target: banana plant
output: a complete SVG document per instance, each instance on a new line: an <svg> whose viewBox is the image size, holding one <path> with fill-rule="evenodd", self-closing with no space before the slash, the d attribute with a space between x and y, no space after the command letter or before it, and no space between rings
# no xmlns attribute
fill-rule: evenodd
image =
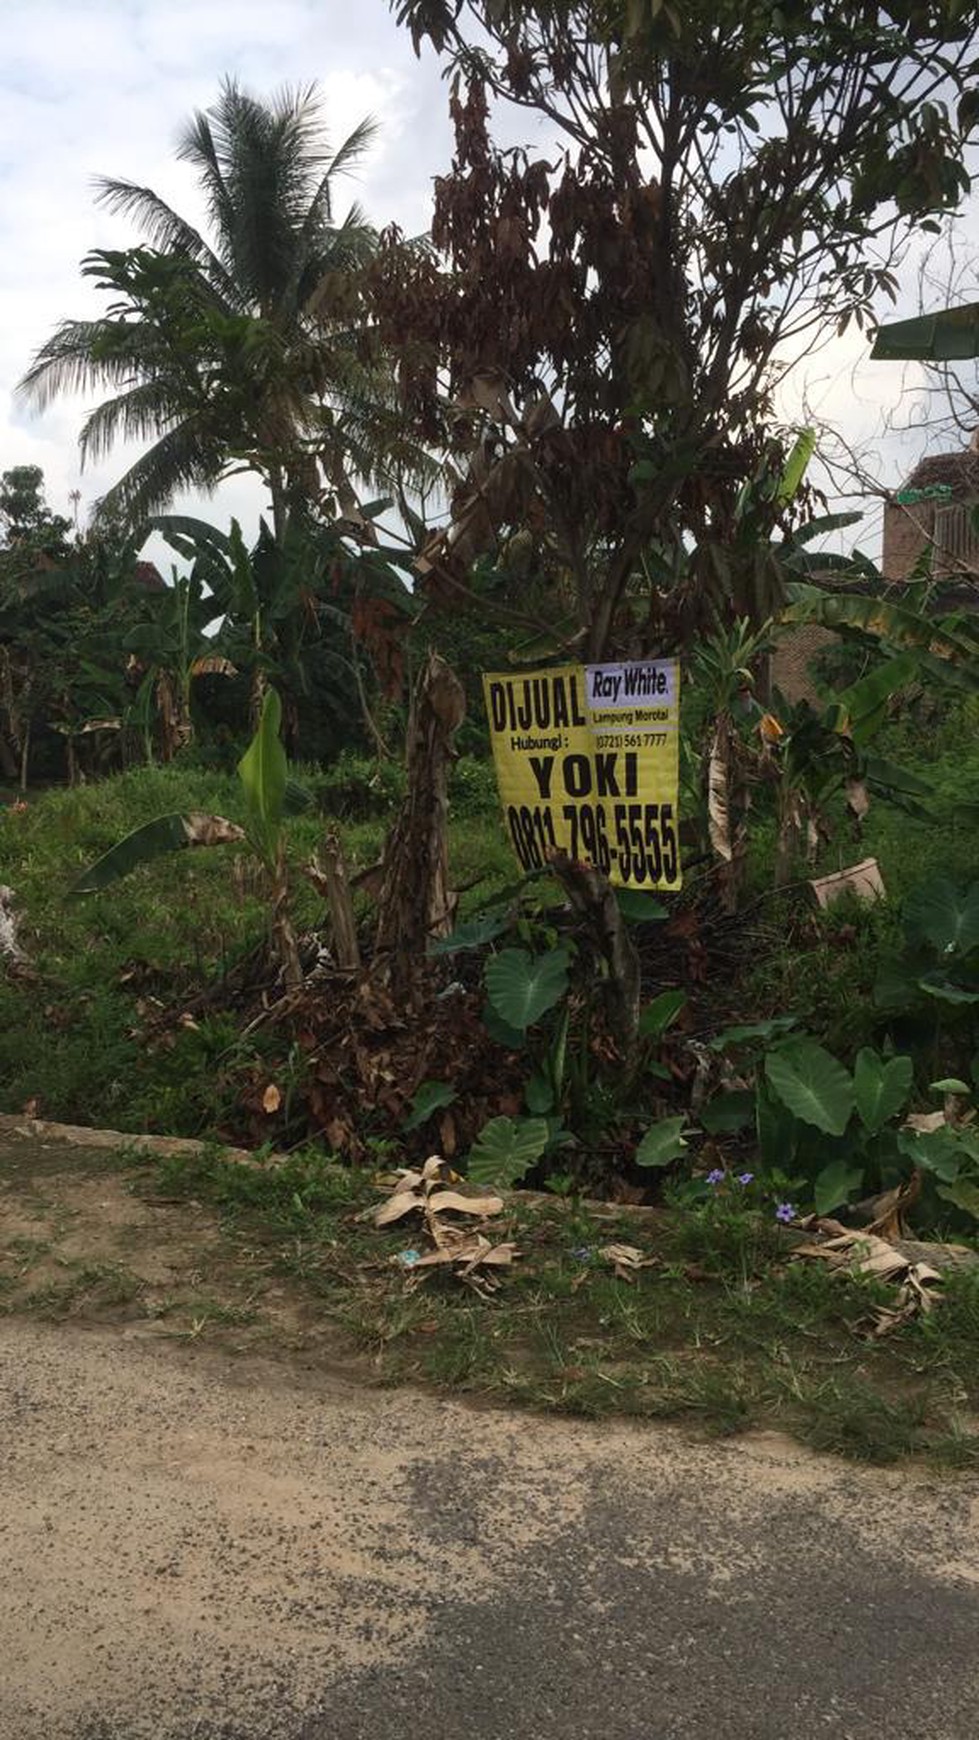
<svg viewBox="0 0 979 1740"><path fill-rule="evenodd" d="M916 655L908 650L879 664L818 713L804 701L791 708L782 707L768 746L767 766L776 786L777 840L775 862L775 886L784 885L790 878L795 857L803 840L808 864L815 862L821 840L827 836L827 811L832 798L845 791L848 809L858 825L876 795L918 816L928 813L921 802L930 794L929 785L905 769L871 753L869 745L887 718L887 705L893 695L913 682L919 671Z"/></svg>
<svg viewBox="0 0 979 1740"><path fill-rule="evenodd" d="M168 814L155 818L125 837L83 872L69 891L76 897L100 892L141 865L154 863L178 849L227 843L246 843L261 865L267 880L272 938L287 989L294 990L302 984L302 971L295 933L289 911L289 880L286 860L284 819L289 810L304 806L309 798L289 780L285 751L281 741L281 703L275 689L266 690L258 729L237 767L245 798L245 822L241 826L222 817L198 812Z"/></svg>
<svg viewBox="0 0 979 1740"><path fill-rule="evenodd" d="M146 719L148 698L152 695L163 761L168 762L194 737L191 698L194 681L205 675L235 676L236 668L206 632L215 615L213 603L206 594L202 579L194 573L183 577L174 570L171 585L147 600L148 618L132 628L125 642L132 669L142 676L141 687L146 684L142 716ZM152 756L152 731L143 732L148 755Z"/></svg>
<svg viewBox="0 0 979 1740"><path fill-rule="evenodd" d="M744 871L747 847L747 822L757 770L758 753L751 731L763 714L754 694L756 672L772 648L772 624L766 623L759 631L751 631L747 619L739 619L728 629L719 624L697 650L693 660L693 678L707 699L708 719L704 747L700 755L700 777L711 846L718 859L720 891L725 911L735 911Z"/></svg>
<svg viewBox="0 0 979 1740"><path fill-rule="evenodd" d="M368 629L380 613L398 627L415 611L411 594L394 570L394 553L375 544L351 554L337 528L293 521L281 541L262 520L256 544L249 550L236 520L227 532L191 516L162 515L149 522L192 567L193 577L206 588L214 615L221 618L220 648L249 679L252 725L257 727L266 686L275 685L283 702L284 740L293 751L298 741L301 706L315 693L319 709L334 696L338 723L361 707L369 733L373 735L361 685L356 641L363 641L377 666L378 662ZM360 510L366 526L386 504L378 501Z"/></svg>

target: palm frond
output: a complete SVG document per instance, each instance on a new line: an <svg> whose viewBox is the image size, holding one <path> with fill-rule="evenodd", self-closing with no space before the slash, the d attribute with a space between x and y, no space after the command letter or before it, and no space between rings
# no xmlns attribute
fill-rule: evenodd
<svg viewBox="0 0 979 1740"><path fill-rule="evenodd" d="M193 164L203 185L209 218L216 237L216 248L224 267L235 281L237 290L241 290L234 273L234 258L231 244L234 230L234 211L225 179L225 167L211 126L209 112L196 111L182 134L176 152L178 159Z"/></svg>
<svg viewBox="0 0 979 1740"><path fill-rule="evenodd" d="M99 177L97 183L97 202L113 213L133 218L146 236L151 245L163 252L184 253L204 270L212 284L232 309L239 306L238 292L234 281L203 236L150 188L122 179Z"/></svg>
<svg viewBox="0 0 979 1740"><path fill-rule="evenodd" d="M64 394L82 393L106 384L127 385L140 374L139 339L129 323L111 317L88 321L64 320L39 350L18 385L17 394L41 412L56 398Z"/></svg>
<svg viewBox="0 0 979 1740"><path fill-rule="evenodd" d="M166 386L156 379L139 384L127 392L105 401L91 412L84 422L79 442L83 467L89 460L96 461L105 456L118 438L141 441L158 435L181 414Z"/></svg>
<svg viewBox="0 0 979 1740"><path fill-rule="evenodd" d="M224 455L216 451L212 443L202 438L197 418L189 417L170 430L139 458L96 505L99 517L121 517L127 520L144 520L166 508L175 495L185 489L195 489L207 494L212 494L222 476Z"/></svg>

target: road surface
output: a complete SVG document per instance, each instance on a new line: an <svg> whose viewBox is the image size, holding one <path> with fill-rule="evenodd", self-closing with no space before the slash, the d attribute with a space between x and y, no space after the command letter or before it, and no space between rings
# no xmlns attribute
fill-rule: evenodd
<svg viewBox="0 0 979 1740"><path fill-rule="evenodd" d="M0 1736L6 1740L592 1740L971 1740L979 1731L979 1483L972 1477L854 1469L769 1435L703 1446L676 1430L513 1416L413 1392L372 1390L340 1375L166 1342L152 1326L90 1330L0 1320Z"/></svg>

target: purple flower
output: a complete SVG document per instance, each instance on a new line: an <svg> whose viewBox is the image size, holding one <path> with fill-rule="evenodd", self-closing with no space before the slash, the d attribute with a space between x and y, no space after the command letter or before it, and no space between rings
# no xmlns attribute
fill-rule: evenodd
<svg viewBox="0 0 979 1740"><path fill-rule="evenodd" d="M749 1185L754 1179L754 1174L750 1172L746 1172L738 1176L738 1183L743 1186Z"/></svg>
<svg viewBox="0 0 979 1740"><path fill-rule="evenodd" d="M796 1215L796 1210L793 1204L787 1202L783 1202L778 1205L775 1212L775 1218L780 1222L784 1224L788 1223L794 1220Z"/></svg>
<svg viewBox="0 0 979 1740"><path fill-rule="evenodd" d="M706 1175L706 1182L712 1186L716 1186L724 1182L726 1174L723 1169L715 1168Z"/></svg>

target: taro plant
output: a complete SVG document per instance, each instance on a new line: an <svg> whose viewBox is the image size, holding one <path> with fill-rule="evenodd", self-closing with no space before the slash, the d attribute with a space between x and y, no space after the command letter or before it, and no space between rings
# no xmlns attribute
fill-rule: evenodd
<svg viewBox="0 0 979 1740"><path fill-rule="evenodd" d="M847 1207L853 1200L907 1183L915 1173L934 1214L941 1201L979 1217L979 1134L960 1112L969 1086L955 1077L931 1084L945 1096L945 1110L929 1115L906 1116L914 1080L913 1060L907 1055L885 1055L867 1046L858 1051L852 1071L813 1038L787 1030L758 1056L754 1088L720 1094L705 1108L701 1121L711 1133L754 1127L763 1175L766 1179L792 1180L821 1216ZM770 1024L762 1023L719 1036L727 1045L757 1042Z"/></svg>
<svg viewBox="0 0 979 1740"><path fill-rule="evenodd" d="M910 1017L912 1024L922 1026L936 1038L950 1022L968 1044L973 1040L973 1007L979 1003L979 881L963 889L945 876L933 877L913 890L905 901L903 915L904 947L901 956L883 966L873 993L878 1007L890 1015Z"/></svg>
<svg viewBox="0 0 979 1740"><path fill-rule="evenodd" d="M489 948L484 967L486 1001L482 1018L491 1037L514 1052L525 1052L527 1063L523 1113L491 1119L480 1133L469 1158L469 1174L481 1183L518 1184L549 1153L566 1148L572 1156L568 1177L577 1184L584 1159L595 1157L611 1131L636 1123L632 1102L642 1074L659 1073L653 1052L685 1004L683 991L665 990L641 1013L638 1050L628 1064L596 1042L600 1030L596 1019L602 986L601 975L573 932L564 935L540 913L535 914L526 899L514 909L488 911L458 926L451 935L433 945L433 953L446 955ZM677 1158L686 1146L679 1133L684 1119L666 1119L646 1133L635 1155L637 1164L662 1168ZM666 917L666 909L649 896L623 890L618 897L623 918L639 922L656 922Z"/></svg>

